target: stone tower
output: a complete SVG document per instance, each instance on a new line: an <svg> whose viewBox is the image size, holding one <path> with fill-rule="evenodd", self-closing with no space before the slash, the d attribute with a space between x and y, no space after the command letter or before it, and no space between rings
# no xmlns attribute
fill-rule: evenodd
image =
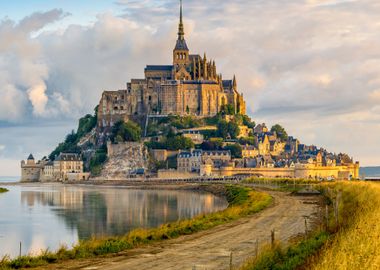
<svg viewBox="0 0 380 270"><path fill-rule="evenodd" d="M173 51L173 59L174 75L175 79L180 80L190 80L191 76L186 69L186 65L190 64L189 54L189 50L184 36L185 36L183 20L183 11L182 0L180 2L180 19L178 31L178 39L177 39L175 47Z"/></svg>

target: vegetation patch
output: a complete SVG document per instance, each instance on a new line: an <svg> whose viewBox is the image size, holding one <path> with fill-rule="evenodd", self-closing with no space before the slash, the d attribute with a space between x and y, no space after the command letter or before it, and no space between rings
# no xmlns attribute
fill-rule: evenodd
<svg viewBox="0 0 380 270"><path fill-rule="evenodd" d="M325 230L309 235L307 239L284 248L279 245L265 249L258 257L249 260L240 270L267 269L308 269L323 270L336 269L340 270L373 269L379 269L380 263L380 256L378 251L380 248L380 241L378 241L380 234L380 223L379 225L380 214L378 210L380 207L380 185L372 183L348 182L322 184L318 187L325 196L328 207L328 214L324 221L325 225Z"/></svg>
<svg viewBox="0 0 380 270"><path fill-rule="evenodd" d="M278 244L273 247L264 248L264 251L256 258L250 260L239 270L270 270L274 269L279 270L289 270L296 269L301 266L304 265L309 256L314 254L325 244L329 237L329 234L325 232L319 232L309 238L289 247L285 248Z"/></svg>
<svg viewBox="0 0 380 270"><path fill-rule="evenodd" d="M265 193L255 191L249 188L235 185L226 185L224 193L229 203L229 207L222 211L205 215L200 215L192 219L179 221L163 225L157 228L151 229L138 229L131 232L124 236L101 239L94 239L86 241L82 241L70 250L64 247L53 253L48 251L37 257L24 256L13 260L5 258L0 262L0 269L15 269L40 266L70 259L87 258L119 252L134 248L142 245L164 240L176 238L182 235L187 235L212 228L219 225L236 220L242 217L256 213L262 210L266 207L271 204L272 200L271 196Z"/></svg>
<svg viewBox="0 0 380 270"><path fill-rule="evenodd" d="M340 196L340 201L338 210L340 214L336 230L337 232L328 245L324 246L321 252L310 259L304 269L316 269L320 270L335 269L339 270L342 269L354 270L359 269L380 269L380 239L380 211L380 185L376 183L363 183L355 182L353 183L342 183L334 185L329 185L329 191L332 195L331 202L334 203L334 196Z"/></svg>
<svg viewBox="0 0 380 270"><path fill-rule="evenodd" d="M4 188L0 188L0 193L4 193L10 191L8 189Z"/></svg>

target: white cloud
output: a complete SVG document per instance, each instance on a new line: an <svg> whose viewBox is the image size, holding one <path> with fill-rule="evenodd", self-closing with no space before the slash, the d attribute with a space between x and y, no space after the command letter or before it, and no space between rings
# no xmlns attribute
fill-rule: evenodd
<svg viewBox="0 0 380 270"><path fill-rule="evenodd" d="M223 73L226 79L237 75L239 88L243 91L249 107L254 109L253 116L259 121L280 122L293 134L306 142L321 145L336 151L346 151L369 164L380 163L380 157L372 155L380 152L380 146L375 140L380 131L379 121L380 57L380 24L378 18L380 5L374 0L350 1L305 0L301 1L257 1L245 0L239 1L185 1L185 23L186 37L191 53L206 53L217 61L218 71ZM74 119L85 113L89 113L98 102L102 91L123 88L129 79L143 77L143 69L146 64L167 64L171 62L171 52L175 43L178 18L178 1L170 0L157 1L149 0L139 1L119 0L119 5L126 10L121 18L109 13L99 14L94 24L89 26L73 25L64 30L45 32L41 30L46 24L62 18L65 14L59 10L31 15L18 24L8 20L0 24L0 68L0 95L0 120L22 121L34 111L34 119L64 118L69 116ZM371 142L371 147L364 146L363 142Z"/></svg>

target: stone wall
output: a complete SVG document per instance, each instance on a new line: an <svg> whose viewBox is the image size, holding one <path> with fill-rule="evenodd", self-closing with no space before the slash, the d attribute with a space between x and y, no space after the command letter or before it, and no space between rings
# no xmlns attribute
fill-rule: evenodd
<svg viewBox="0 0 380 270"><path fill-rule="evenodd" d="M194 178L199 177L199 174L196 173L184 172L179 171L175 170L159 170L158 173L158 178L161 179L183 179Z"/></svg>

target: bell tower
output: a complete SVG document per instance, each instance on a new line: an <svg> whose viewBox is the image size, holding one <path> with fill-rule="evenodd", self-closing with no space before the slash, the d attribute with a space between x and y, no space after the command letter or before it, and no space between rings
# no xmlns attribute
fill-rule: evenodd
<svg viewBox="0 0 380 270"><path fill-rule="evenodd" d="M185 36L184 30L183 17L183 13L182 0L180 0L180 19L178 33L178 38L176 42L176 45L173 51L173 64L175 68L177 71L183 66L189 63L190 63L189 56L189 50L186 43L184 36Z"/></svg>

